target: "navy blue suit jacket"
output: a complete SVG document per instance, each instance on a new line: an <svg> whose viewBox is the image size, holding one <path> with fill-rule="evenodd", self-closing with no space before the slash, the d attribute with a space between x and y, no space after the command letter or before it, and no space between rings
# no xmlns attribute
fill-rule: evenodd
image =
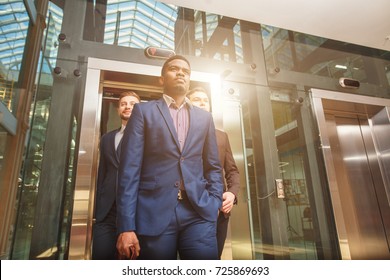
<svg viewBox="0 0 390 280"><path fill-rule="evenodd" d="M117 177L119 165L119 154L120 144L118 147L118 151L115 150L115 135L121 129L117 129L107 133L102 136L100 143L100 155L98 172L97 189L95 205L95 216L96 222L102 221L106 216L110 210L116 198L116 193Z"/></svg>
<svg viewBox="0 0 390 280"><path fill-rule="evenodd" d="M203 218L210 221L217 221L218 211L222 204L222 198L223 186L214 126L211 114L194 106L189 107L189 128L187 137L182 151L181 151L176 131L166 102L162 99L135 105L123 136L119 170L119 177L117 195L117 219L118 233L129 231L134 231L142 235L155 236L161 234L168 225L177 205L177 197L180 179L183 179L186 192L195 211Z"/></svg>

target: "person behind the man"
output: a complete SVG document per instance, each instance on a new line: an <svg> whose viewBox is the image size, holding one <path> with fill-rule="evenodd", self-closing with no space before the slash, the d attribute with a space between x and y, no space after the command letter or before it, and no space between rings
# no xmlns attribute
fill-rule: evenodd
<svg viewBox="0 0 390 280"><path fill-rule="evenodd" d="M224 175L226 182L223 195L223 204L219 214L217 226L217 236L219 257L221 257L223 250L227 234L229 218L234 204L237 202L237 197L240 187L240 181L239 172L234 159L230 145L227 133L216 128L216 138L218 147L220 162L223 169ZM198 107L208 112L211 110L210 101L207 93L205 89L201 87L196 87L188 92L187 96L193 105Z"/></svg>
<svg viewBox="0 0 390 280"><path fill-rule="evenodd" d="M214 124L211 114L191 105L186 96L189 87L191 70L189 61L184 56L176 55L167 59L162 67L160 81L163 88L163 95L161 99L135 105L132 115L126 127L121 150L117 196L117 219L118 233L117 250L124 255L130 258L130 247L134 247L139 259L177 259L178 254L180 259L218 259L218 253L216 237L216 223L219 209L222 204L223 185L216 141Z"/></svg>
<svg viewBox="0 0 390 280"><path fill-rule="evenodd" d="M124 129L132 113L132 110L135 104L140 102L140 97L132 91L128 91L120 94L119 98L117 111L121 121L121 127L103 135L100 142L100 156L98 172L97 189L96 193L95 214L96 222L93 227L93 238L92 259L102 259L100 260L116 259L116 243L117 239L116 216L116 191L117 175L119 164L120 144Z"/></svg>

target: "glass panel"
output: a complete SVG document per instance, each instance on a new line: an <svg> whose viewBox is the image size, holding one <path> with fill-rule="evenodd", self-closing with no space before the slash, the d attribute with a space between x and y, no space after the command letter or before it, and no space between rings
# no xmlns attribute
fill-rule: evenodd
<svg viewBox="0 0 390 280"><path fill-rule="evenodd" d="M71 141L68 165L68 171L65 189L64 194L64 198L62 212L62 216L59 245L59 259L68 259L69 243L70 237L70 233L72 218L73 200L75 175L76 153L76 141L78 125L77 120L74 116L72 124Z"/></svg>
<svg viewBox="0 0 390 280"><path fill-rule="evenodd" d="M243 58L239 20L213 14L196 11L150 0L137 1L133 0L126 1L122 0L108 0L106 5L97 3L93 1L88 1L86 13L86 22L84 32L84 40L91 40L98 41L102 38L102 43L141 49L151 46L173 50L177 53L207 57L212 57L218 60L231 61L243 63ZM100 16L91 16L98 10ZM104 25L104 30L98 27L99 23ZM101 30L101 34L96 33ZM92 37L91 33L95 33Z"/></svg>
<svg viewBox="0 0 390 280"><path fill-rule="evenodd" d="M245 137L245 153L247 156L246 163L247 161L247 174L248 176L247 181L250 186L247 186L248 192L248 197L250 200L250 208L249 210L251 218L251 227L250 229L254 248L251 249L254 250L253 255L254 259L264 259L261 249L257 249L262 245L261 221L260 214L258 210L259 208L258 192L260 191L260 184L258 184L259 177L257 174L255 160L256 156L254 147L254 143L258 142L257 136L255 132L257 128L252 124L255 122L259 123L254 111L250 109L250 104L256 100L255 96L246 95L241 97L242 112L248 112L244 114L243 123Z"/></svg>
<svg viewBox="0 0 390 280"><path fill-rule="evenodd" d="M275 198L275 193L272 182L268 185L268 178L273 165L278 163L272 163L272 159L267 160L267 164L264 164L265 160L265 153L269 154L276 153L269 148L266 153L263 149L263 139L268 138L266 130L261 128L261 119L266 105L260 103L261 98L260 95L267 91L267 87L242 83L231 83L226 89L229 95L238 97L242 108L242 128L244 143L242 155L246 156L244 169L239 172L247 176L244 186L245 190L241 190L239 196L239 203L233 211L231 223L233 256L240 256L237 259L256 259L271 259L279 257L275 253L274 243L272 239L274 234L272 227L273 220L278 218L280 210L273 211L273 202ZM243 211L239 211L243 204L248 207L247 212ZM246 219L245 214L248 215L249 223L245 225L242 221ZM280 219L280 227L284 227L284 222ZM240 213L241 217L235 217L235 213ZM244 239L244 232L250 233ZM247 249L251 250L249 254L244 253ZM273 116L265 116L269 119ZM273 133L268 137L274 137ZM234 136L232 140L238 140ZM280 249L279 243L277 247Z"/></svg>
<svg viewBox="0 0 390 280"><path fill-rule="evenodd" d="M296 118L297 111L299 105L294 106L294 103L273 101L272 105L278 154L279 154L279 165L284 184L285 192L285 198L288 224L286 229L288 233L290 252L290 259L317 259L313 222L309 200L306 178L305 179L304 157L303 153L304 149L301 145L297 119ZM289 101L291 97L284 95L286 100ZM279 97L284 93L278 93Z"/></svg>
<svg viewBox="0 0 390 280"><path fill-rule="evenodd" d="M276 69L292 71L311 74L316 76L327 77L338 79L344 77L357 80L362 84L373 84L385 88L390 89L390 52L370 49L366 47L354 45L310 35L264 25L263 24L262 29L266 60L266 65L268 69ZM369 95L375 95L375 91L366 93Z"/></svg>
<svg viewBox="0 0 390 280"><path fill-rule="evenodd" d="M389 85L390 85L390 58L389 61L385 61L384 69L387 80Z"/></svg>
<svg viewBox="0 0 390 280"><path fill-rule="evenodd" d="M46 132L50 114L49 113L51 101L51 91L53 84L52 70L55 66L57 54L57 44L55 43L61 27L62 19L62 11L50 2L49 7L48 22L43 45L40 62L38 68L38 80L37 89L34 102L31 108L31 132L28 140L24 162L21 175L22 181L18 196L18 213L12 255L12 259L28 259L30 248L32 230L34 226L34 220L40 179Z"/></svg>
<svg viewBox="0 0 390 280"><path fill-rule="evenodd" d="M29 17L24 4L22 0L18 1L12 0L14 1L1 1L0 4L0 67L0 100L14 115L15 113L17 94L19 77L24 50L26 43L27 34L29 23Z"/></svg>
<svg viewBox="0 0 390 280"><path fill-rule="evenodd" d="M175 49L174 44L174 25L177 15L177 8L171 5L166 4L153 1L130 1L108 0L106 8L106 20L104 34L104 43L143 49L148 46L152 46L170 49Z"/></svg>
<svg viewBox="0 0 390 280"><path fill-rule="evenodd" d="M205 24L207 32L207 35L206 40L208 41L211 37L214 32L218 26L218 23L220 19L220 15L219 17L218 15L206 12L205 14L206 16L206 20Z"/></svg>
<svg viewBox="0 0 390 280"><path fill-rule="evenodd" d="M0 182L4 181L3 180L4 168L6 161L6 152L8 135L7 131L1 126L0 127ZM4 190L3 185L4 184L0 184L0 195L1 197Z"/></svg>
<svg viewBox="0 0 390 280"><path fill-rule="evenodd" d="M234 37L234 43L236 56L236 62L239 63L244 63L243 52L242 48L241 31L240 24L239 22L233 27Z"/></svg>

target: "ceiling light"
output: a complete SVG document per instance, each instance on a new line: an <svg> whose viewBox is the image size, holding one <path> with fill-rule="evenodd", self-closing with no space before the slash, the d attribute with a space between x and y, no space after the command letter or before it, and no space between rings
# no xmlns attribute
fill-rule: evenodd
<svg viewBox="0 0 390 280"><path fill-rule="evenodd" d="M347 66L341 65L335 65L335 68L343 69L347 69Z"/></svg>

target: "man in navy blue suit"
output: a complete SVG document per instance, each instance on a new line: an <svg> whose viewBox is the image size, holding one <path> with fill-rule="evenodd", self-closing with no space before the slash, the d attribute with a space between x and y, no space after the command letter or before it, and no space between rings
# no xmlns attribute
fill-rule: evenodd
<svg viewBox="0 0 390 280"><path fill-rule="evenodd" d="M93 242L92 259L98 259L107 260L116 258L116 242L117 238L116 217L116 193L117 175L119 164L120 144L124 129L131 114L135 103L140 103L140 97L132 91L121 93L119 97L117 112L121 120L121 127L102 136L100 143L100 155L96 195L95 210L95 216L96 222L93 227Z"/></svg>
<svg viewBox="0 0 390 280"><path fill-rule="evenodd" d="M189 61L182 56L176 55L166 60L162 68L160 80L164 93L162 99L136 104L124 134L120 160L117 195L117 218L118 234L117 249L120 254L130 257L132 246L139 259L176 259L178 254L181 259L218 259L218 253L216 237L216 223L219 209L222 204L223 186L213 119L210 113L191 105L186 96L189 87L191 70Z"/></svg>

